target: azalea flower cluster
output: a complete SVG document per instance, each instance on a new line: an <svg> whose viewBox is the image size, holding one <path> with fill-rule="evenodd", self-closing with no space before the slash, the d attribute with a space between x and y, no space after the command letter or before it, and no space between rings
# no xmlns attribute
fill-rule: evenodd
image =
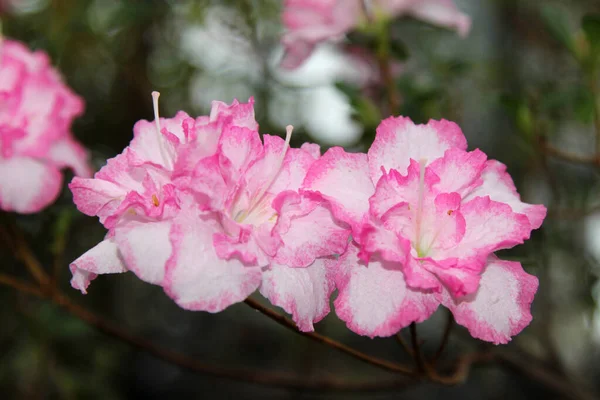
<svg viewBox="0 0 600 400"><path fill-rule="evenodd" d="M74 139L70 131L72 120L83 112L84 106L82 99L71 91L63 82L57 71L51 67L48 56L41 51L31 52L20 42L0 38L0 209L22 213L32 213L37 212L54 202L62 186L61 168L70 167L79 176L91 176L91 172L87 164L87 153Z"/></svg>
<svg viewBox="0 0 600 400"><path fill-rule="evenodd" d="M407 118L388 118L380 124L375 141L368 153L348 153L336 146L321 156L318 145L306 143L299 148L290 148L291 126L284 138L259 134L251 99L248 103L213 103L210 115L193 118L181 111L172 118L158 118L158 96L155 92L155 122L139 121L134 128L134 138L124 152L109 161L92 179L75 178L70 185L77 208L87 215L97 216L108 231L105 239L71 264L72 286L85 293L91 280L99 274L133 272L142 280L160 286L181 308L218 312L258 291L272 303L290 313L301 331L313 330L313 324L328 314L331 294L337 287L336 312L355 333L371 336L389 336L411 323L427 320L440 304L448 307L473 336L496 343L505 343L531 321L529 308L537 288L537 279L525 273L519 263L499 260L493 252L521 243L543 222L545 207L522 203L504 166L477 150L468 153L466 140L457 124L446 121L431 121L426 125L415 125Z"/></svg>
<svg viewBox="0 0 600 400"><path fill-rule="evenodd" d="M352 30L380 18L386 19L401 16L410 16L438 26L456 30L461 37L466 37L472 24L469 17L458 10L452 0L284 0L283 22L288 32L281 38L286 51L281 64L284 68L294 69L301 65L313 52L316 46L325 41L338 39Z"/></svg>

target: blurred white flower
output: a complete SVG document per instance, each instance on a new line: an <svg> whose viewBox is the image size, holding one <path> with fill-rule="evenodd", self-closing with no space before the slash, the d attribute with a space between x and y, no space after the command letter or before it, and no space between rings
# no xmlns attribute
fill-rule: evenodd
<svg viewBox="0 0 600 400"><path fill-rule="evenodd" d="M268 51L269 56L265 61L240 27L245 26L242 18L236 10L220 6L215 6L207 9L202 25L184 25L180 29L180 49L183 56L191 64L199 69L191 81L191 102L202 111L209 109L212 100L232 101L235 97L243 102L253 95L258 97L258 85L265 85L270 104L260 104L261 99L257 98L257 107L268 108L270 122L282 129L291 124L297 128L303 128L318 142L329 145L350 145L359 140L364 130L352 117L352 108L346 95L335 87L337 81L355 82L359 85L371 79L369 66L335 46L321 46L302 67L292 71L282 69L279 65L284 50L278 45ZM266 71L271 78L269 82L263 82Z"/></svg>

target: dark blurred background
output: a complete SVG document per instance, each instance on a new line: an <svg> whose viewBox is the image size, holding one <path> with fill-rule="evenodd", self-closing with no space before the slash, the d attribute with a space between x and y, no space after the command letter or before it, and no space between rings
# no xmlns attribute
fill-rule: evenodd
<svg viewBox="0 0 600 400"><path fill-rule="evenodd" d="M594 107L598 99L599 62L586 58L594 46L582 25L583 16L600 13L598 0L454 0L459 8L473 19L472 31L465 40L453 33L405 17L393 23L394 82L401 97L401 113L418 122L442 118L457 121L468 138L470 149L478 148L507 165L524 200L549 206L549 217L529 242L501 256L520 261L526 270L540 278L540 288L533 306L534 322L502 350L516 362L475 365L465 384L451 387L411 381L401 388L350 392L281 389L245 383L188 372L96 330L51 303L0 286L0 399L256 398L281 399L327 398L412 399L434 398L459 399L596 398L600 393L600 284L596 284L600 269L600 169L593 159L595 146ZM308 139L326 147L339 144L356 151L365 151L374 137L375 126L390 113L381 83L349 64L338 47L324 45L300 70L280 70L281 2L277 0L166 1L152 0L13 0L9 12L2 16L3 35L47 52L70 86L86 100L86 113L72 127L77 138L91 151L95 169L122 150L132 138L132 126L138 119L153 119L150 91L161 91L161 115L169 117L182 108L194 116L209 112L211 101L253 98L262 133L283 133L285 124L294 124L296 145ZM14 217L47 270L56 269L61 287L73 300L131 332L217 367L247 367L254 371L276 371L296 375L308 382L324 375L354 382L389 382L393 376L288 331L241 303L215 315L181 310L159 288L142 282L130 274L100 277L85 297L69 287L68 263L102 240L105 230L96 220L77 213L66 187L58 202L40 214ZM350 332L333 312L315 329L371 354L406 363L411 360L393 338L371 340ZM441 364L451 369L458 355L489 346L471 338L463 328L455 328ZM440 340L447 314L441 308L432 319L418 326L426 354L434 353ZM5 247L0 247L1 270L26 279L26 272ZM548 154L547 145L593 160L575 163ZM351 34L344 46L364 45L366 38ZM561 380L539 378L549 372Z"/></svg>

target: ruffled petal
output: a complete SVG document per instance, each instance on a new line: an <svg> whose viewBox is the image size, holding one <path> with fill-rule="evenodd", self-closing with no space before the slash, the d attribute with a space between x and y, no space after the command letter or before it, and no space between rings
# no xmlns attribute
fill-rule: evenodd
<svg viewBox="0 0 600 400"><path fill-rule="evenodd" d="M112 182L100 179L92 179L75 177L69 185L69 187L73 195L73 200L79 211L89 216L98 216L102 224L108 217L114 213L127 193L123 188Z"/></svg>
<svg viewBox="0 0 600 400"><path fill-rule="evenodd" d="M88 178L92 176L92 171L88 162L88 153L80 144L69 137L62 139L54 142L50 147L48 156L51 162L59 168L66 167L73 169L75 175L85 178Z"/></svg>
<svg viewBox="0 0 600 400"><path fill-rule="evenodd" d="M478 196L489 196L492 200L508 204L514 212L526 215L530 222L532 229L538 229L541 225L547 213L546 207L542 205L533 205L522 202L511 177L506 171L506 166L495 160L488 160L482 174L483 184L477 188L465 197L465 202Z"/></svg>
<svg viewBox="0 0 600 400"><path fill-rule="evenodd" d="M439 177L439 181L434 187L441 193L450 193L455 192L463 196L470 192L476 187L482 184L481 174L486 164L487 156L479 150L468 152L455 148L446 151L443 157L438 159L431 164L429 168Z"/></svg>
<svg viewBox="0 0 600 400"><path fill-rule="evenodd" d="M336 221L331 212L328 202L322 200L318 195L302 196L294 192L288 191L280 194L273 202L273 206L279 216L274 232L282 239L282 246L278 249L274 262L293 267L304 267L310 265L316 258L329 256L343 253L347 247L350 230L347 225Z"/></svg>
<svg viewBox="0 0 600 400"><path fill-rule="evenodd" d="M217 257L213 244L213 233L218 231L216 224L207 215L200 215L194 211L188 210L180 213L174 221L170 234L170 239L173 250L172 256L167 263L167 268L163 284L166 293L183 308L191 310L201 310L211 312L218 312L235 303L242 301L258 288L261 282L261 269L257 267L247 267L237 259L223 260Z"/></svg>
<svg viewBox="0 0 600 400"><path fill-rule="evenodd" d="M263 153L263 146L258 132L254 130L234 126L230 126L222 132L219 142L219 151L231 164L232 170L229 172L233 175L230 180L235 181L240 171L244 170Z"/></svg>
<svg viewBox="0 0 600 400"><path fill-rule="evenodd" d="M250 98L247 103L239 103L238 100L234 100L230 106L220 101L213 101L209 118L211 122L222 120L227 120L227 122L235 126L256 130L258 129L258 124L255 119L254 104L254 99Z"/></svg>
<svg viewBox="0 0 600 400"><path fill-rule="evenodd" d="M477 197L462 206L461 211L466 223L465 234L458 245L446 250L439 250L432 252L431 257L437 260L456 258L460 267L476 272L481 271L488 256L497 250L510 248L518 244L522 244L529 237L531 229L529 222L525 215L514 213L508 205L493 201L488 197Z"/></svg>
<svg viewBox="0 0 600 400"><path fill-rule="evenodd" d="M376 137L368 152L369 171L373 182L377 182L383 173L382 168L387 172L391 169L396 169L402 176L406 173L412 159L418 162L425 161L431 163L444 155L445 151L451 148L466 150L467 142L460 128L455 123L445 120L438 121L430 120L426 125L415 125L408 117L390 117L381 122L377 129Z"/></svg>
<svg viewBox="0 0 600 400"><path fill-rule="evenodd" d="M329 299L335 287L328 269L331 263L335 263L335 259L317 259L313 264L304 268L291 268L283 265L273 264L263 274L262 284L260 288L261 294L270 300L273 305L283 308L287 313L291 314L300 331L314 331L313 324L325 317L330 312Z"/></svg>
<svg viewBox="0 0 600 400"><path fill-rule="evenodd" d="M335 273L335 279L339 294L335 302L336 313L347 325L354 332L371 337L392 335L413 322L422 322L431 316L440 303L433 294L425 291L413 290L407 287L400 264L371 260L367 266L358 259L358 248L355 244L351 244L346 253L339 258Z"/></svg>
<svg viewBox="0 0 600 400"><path fill-rule="evenodd" d="M410 253L410 241L402 237L392 230L386 228L376 221L373 221L364 225L360 238L361 247L358 257L367 263L373 254L378 254L384 261L396 262L401 264L405 264Z"/></svg>
<svg viewBox="0 0 600 400"><path fill-rule="evenodd" d="M433 201L433 186L439 182L438 176L428 167L424 172L423 182L424 187L420 189L420 167L419 162L412 160L406 172L406 176L401 175L397 170L393 169L384 175L379 179L374 196L369 199L370 212L372 216L383 219L383 215L391 209L401 203L412 205L413 209L419 204L419 192L423 190L423 199L425 203L429 203Z"/></svg>
<svg viewBox="0 0 600 400"><path fill-rule="evenodd" d="M17 157L12 157L8 159L0 159L0 208L5 211L13 211L24 214L35 213L40 211L54 202L58 196L61 188L62 180L62 176L59 170L55 167L51 166L31 158Z"/></svg>
<svg viewBox="0 0 600 400"><path fill-rule="evenodd" d="M133 272L143 281L154 284L161 284L164 278L166 263L171 255L172 249L169 237L170 229L172 224L172 220L156 221L151 221L128 216L117 225L114 230L114 240L118 246L122 257L129 270Z"/></svg>
<svg viewBox="0 0 600 400"><path fill-rule="evenodd" d="M534 276L527 274L522 268L520 263L500 260L491 256L481 277L479 288L476 292L457 301L452 298L447 292L440 295L442 303L451 310L457 323L466 327L473 337L498 344L503 344L509 342L511 338L519 333L531 322L532 318L530 307L538 287L538 279Z"/></svg>
<svg viewBox="0 0 600 400"><path fill-rule="evenodd" d="M320 193L325 199L331 202L333 215L337 218L349 224L352 228L354 235L358 237L364 220L368 211L368 199L374 192L374 186L369 177L367 159L366 155L361 153L346 153L341 147L335 147L330 149L318 160L312 165L303 184L303 188L308 191Z"/></svg>
<svg viewBox="0 0 600 400"><path fill-rule="evenodd" d="M91 280L95 279L98 275L103 274L122 273L127 271L127 270L119 254L118 247L112 238L107 238L81 256L70 264L70 270L72 274L71 286L86 295L89 284Z"/></svg>

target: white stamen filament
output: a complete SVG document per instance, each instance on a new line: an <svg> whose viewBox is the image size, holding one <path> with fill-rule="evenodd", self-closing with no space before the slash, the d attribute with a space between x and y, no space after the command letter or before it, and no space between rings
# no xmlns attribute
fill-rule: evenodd
<svg viewBox="0 0 600 400"><path fill-rule="evenodd" d="M158 101L160 93L154 90L152 93L154 113L155 121L157 136L160 152L164 162L168 169L172 169L173 168L172 164L171 159L165 147L164 139L161 130L160 122Z"/></svg>
<svg viewBox="0 0 600 400"><path fill-rule="evenodd" d="M425 169L427 160L423 159L419 160L420 168L419 182L418 197L418 201L416 213L416 244L415 244L418 255L421 256L420 242L421 240L421 227L423 207L424 195L425 173Z"/></svg>
<svg viewBox="0 0 600 400"><path fill-rule="evenodd" d="M248 216L256 207L262 200L264 196L273 183L276 179L280 172L286 155L289 148L289 144L292 136L293 126L289 125L286 128L286 137L285 141L284 148L281 155L274 173L269 181L263 187L259 194L254 197L255 199L251 204L247 211L244 214L244 218Z"/></svg>

